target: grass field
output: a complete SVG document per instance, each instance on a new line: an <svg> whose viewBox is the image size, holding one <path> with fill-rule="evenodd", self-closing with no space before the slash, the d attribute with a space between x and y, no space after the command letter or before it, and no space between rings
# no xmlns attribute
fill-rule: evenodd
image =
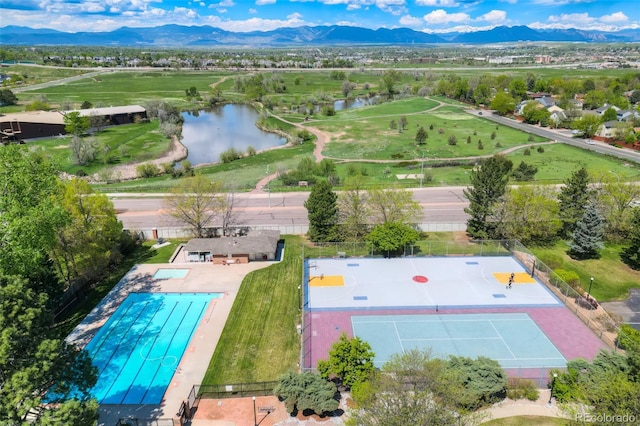
<svg viewBox="0 0 640 426"><path fill-rule="evenodd" d="M285 236L284 259L279 263L250 273L244 279L201 385L237 383L247 383L277 380L280 375L295 368L300 355L300 337L296 330L296 325L300 323L300 292L298 287L301 283L302 264L301 253L302 239L297 236Z"/></svg>
<svg viewBox="0 0 640 426"><path fill-rule="evenodd" d="M571 259L566 253L568 246L566 242L562 241L549 248L529 248L533 253L549 266L555 269L563 269L573 271L579 275L582 286L586 291L590 282L590 277L594 278L591 294L600 302L619 300L627 298L629 289L640 285L640 271L634 271L621 261L619 256L622 246L608 245L601 251L601 259L594 259L578 261ZM558 261L562 261L562 265L552 265Z"/></svg>
<svg viewBox="0 0 640 426"><path fill-rule="evenodd" d="M64 171L76 175L81 169L88 174L96 173L107 167L122 163L136 163L154 159L159 157L170 148L171 141L160 132L158 121L153 121L146 123L121 125L108 127L93 135L84 138L96 138L99 154L97 159L86 165L76 165L70 145L71 136L49 138L29 142L29 145L44 151Z"/></svg>
<svg viewBox="0 0 640 426"><path fill-rule="evenodd" d="M340 111L333 117L317 117L308 124L332 135L332 141L324 147L323 154L331 158L344 159L399 160L458 158L492 154L510 148L529 143L543 142L548 139L537 137L530 138L527 133L496 124L486 120L465 113L462 106L446 105L439 107L435 101L422 98L414 98L350 110ZM415 139L419 127L424 128L428 136L424 144L418 146ZM398 123L403 115L407 121L407 127L401 132L396 128L391 128L391 121ZM455 137L455 143L450 139Z"/></svg>
<svg viewBox="0 0 640 426"><path fill-rule="evenodd" d="M482 423L482 425L489 426L566 426L574 423L566 419L536 416L519 416L513 417L492 420Z"/></svg>

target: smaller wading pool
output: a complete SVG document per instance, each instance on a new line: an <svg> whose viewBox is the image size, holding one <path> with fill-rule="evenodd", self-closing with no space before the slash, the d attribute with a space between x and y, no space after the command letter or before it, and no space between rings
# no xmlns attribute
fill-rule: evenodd
<svg viewBox="0 0 640 426"><path fill-rule="evenodd" d="M163 268L165 269L158 269L153 276L154 279L182 279L186 277L190 271L190 269Z"/></svg>

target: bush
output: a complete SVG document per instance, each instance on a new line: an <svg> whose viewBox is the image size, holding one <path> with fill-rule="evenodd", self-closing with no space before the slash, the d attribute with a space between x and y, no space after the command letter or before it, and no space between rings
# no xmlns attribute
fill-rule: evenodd
<svg viewBox="0 0 640 426"><path fill-rule="evenodd" d="M544 147L540 146L537 148L537 152L540 153L544 153L545 149L544 151Z"/></svg>
<svg viewBox="0 0 640 426"><path fill-rule="evenodd" d="M536 386L536 385L532 380L515 378L507 378L507 397L513 400L523 399L527 399L531 401L536 401L539 397L539 391Z"/></svg>
<svg viewBox="0 0 640 426"><path fill-rule="evenodd" d="M634 329L631 325L627 324L622 324L619 328L617 337L616 342L619 347L624 350L627 350L631 348L640 348L640 331Z"/></svg>
<svg viewBox="0 0 640 426"><path fill-rule="evenodd" d="M158 166L152 163L144 163L137 166L136 170L138 177L147 178L157 176L160 172Z"/></svg>
<svg viewBox="0 0 640 426"><path fill-rule="evenodd" d="M531 154L531 150L528 148L526 148L523 153L523 155L528 156L532 155Z"/></svg>
<svg viewBox="0 0 640 426"><path fill-rule="evenodd" d="M251 157L256 155L256 150L253 146L249 146L247 149L247 156Z"/></svg>
<svg viewBox="0 0 640 426"><path fill-rule="evenodd" d="M572 288L582 294L582 288L580 282L580 277L576 272L562 269L554 269L553 271L556 276L571 286Z"/></svg>
<svg viewBox="0 0 640 426"><path fill-rule="evenodd" d="M282 401L284 401L287 412L294 415L299 411L310 410L319 415L335 411L339 406L339 402L336 398L337 392L336 385L323 379L319 375L308 372L301 373L289 372L280 377L279 381L274 390L274 394Z"/></svg>
<svg viewBox="0 0 640 426"><path fill-rule="evenodd" d="M484 148L482 141L479 138L478 142L478 146L477 147L479 150L483 150Z"/></svg>
<svg viewBox="0 0 640 426"><path fill-rule="evenodd" d="M458 145L457 144L457 137L454 135L452 135L448 137L448 144L452 146Z"/></svg>
<svg viewBox="0 0 640 426"><path fill-rule="evenodd" d="M496 132L494 132L496 131L492 132L491 136L491 140L494 140L496 137Z"/></svg>
<svg viewBox="0 0 640 426"><path fill-rule="evenodd" d="M234 148L230 148L220 154L220 161L223 163L229 163L239 159L242 157L242 152Z"/></svg>

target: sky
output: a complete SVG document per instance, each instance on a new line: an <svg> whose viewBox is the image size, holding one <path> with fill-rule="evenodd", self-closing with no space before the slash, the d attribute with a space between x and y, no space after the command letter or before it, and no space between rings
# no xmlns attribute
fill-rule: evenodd
<svg viewBox="0 0 640 426"><path fill-rule="evenodd" d="M2 27L9 25L54 29L67 32L109 31L122 27L150 27L168 24L196 26L207 25L234 32L267 31L283 27L334 25L356 26L374 29L383 28L408 28L429 33L463 32L489 29L502 25L510 26L525 25L535 29L556 28L614 31L630 28L640 28L640 0L249 0L66 0L0 0L0 43Z"/></svg>

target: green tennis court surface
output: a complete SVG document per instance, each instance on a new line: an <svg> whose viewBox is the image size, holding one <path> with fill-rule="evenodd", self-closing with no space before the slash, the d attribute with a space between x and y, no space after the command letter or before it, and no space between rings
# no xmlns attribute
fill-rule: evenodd
<svg viewBox="0 0 640 426"><path fill-rule="evenodd" d="M380 367L395 353L401 353L407 350L431 348L433 356L445 358L451 355L471 357L484 356L498 361L503 368L535 368L539 367L552 368L566 368L566 360L544 333L526 313L490 314L405 315L351 315L351 322L354 335L369 343L375 353L375 366Z"/></svg>

